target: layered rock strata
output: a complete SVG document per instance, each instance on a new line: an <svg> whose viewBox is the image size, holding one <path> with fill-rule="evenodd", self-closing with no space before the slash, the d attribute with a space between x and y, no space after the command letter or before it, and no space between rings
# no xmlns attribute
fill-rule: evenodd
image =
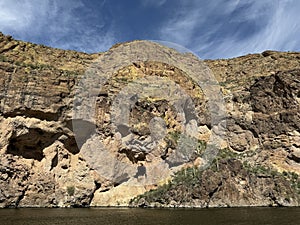
<svg viewBox="0 0 300 225"><path fill-rule="evenodd" d="M203 155L208 146L212 133L219 133L213 123L208 94L178 65L189 63L182 61L175 65L154 61L130 62L118 69L100 86L88 91L88 97L95 100L94 110L88 108L75 118L73 111L81 107L78 97L78 90L85 92L80 85L87 73L102 66L99 58L112 54L117 69L123 56L133 49L137 42L126 43L112 47L107 53L89 54L55 49L16 40L1 34L0 41L0 207L74 207L130 205L139 206L215 207L220 206L298 206L300 184L298 176L300 172L300 53L287 53L271 51L231 59L209 60L202 62L213 74L223 97L227 116L221 119L226 121L225 134L217 149L219 153L205 170L200 168L205 162ZM119 106L127 100L121 96L132 97L126 110L119 110ZM154 78L161 87L143 88ZM171 58L180 53L163 48ZM194 56L182 53L182 57L193 62ZM170 95L160 95L160 89L169 90ZM94 120L83 119L92 112ZM124 116L128 117L127 124L122 123ZM159 46L154 51L161 51Z"/></svg>

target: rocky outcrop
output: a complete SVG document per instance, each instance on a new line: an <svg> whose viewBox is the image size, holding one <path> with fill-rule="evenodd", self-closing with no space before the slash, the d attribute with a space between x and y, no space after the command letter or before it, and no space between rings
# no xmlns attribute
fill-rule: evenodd
<svg viewBox="0 0 300 225"><path fill-rule="evenodd" d="M298 175L294 173L280 173L274 170L260 166L261 165L252 166L240 156L222 152L221 157L215 161L213 165L208 169L204 171L200 171L195 168L188 168L176 173L171 182L159 187L159 188L138 196L131 201L130 205L134 207L199 207L203 208L210 207L234 207L257 206L299 206L299 182Z"/></svg>
<svg viewBox="0 0 300 225"><path fill-rule="evenodd" d="M181 54L172 49L145 42L132 42L114 46L107 53L87 54L56 49L15 40L1 34L0 39L0 207L52 207L127 206L131 200L131 206L166 206L205 207L261 205L294 206L299 205L300 143L299 113L300 89L300 53L267 52L225 60L207 60L198 65L199 61L189 54ZM168 55L168 61L143 60L127 62L123 57L137 51L158 56ZM203 70L214 75L218 83L203 76L200 81L204 83L213 82L210 91L204 86L199 87L190 73L201 74ZM218 89L222 92L223 98L216 104ZM219 144L206 154L212 143ZM226 114L218 114L223 108L227 108ZM221 135L220 141L215 140ZM215 161L210 161L211 155ZM202 68L201 72L195 68Z"/></svg>

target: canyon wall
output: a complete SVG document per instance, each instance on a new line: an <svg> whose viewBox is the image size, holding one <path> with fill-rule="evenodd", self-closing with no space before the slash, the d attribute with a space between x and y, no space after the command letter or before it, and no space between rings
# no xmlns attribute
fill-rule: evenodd
<svg viewBox="0 0 300 225"><path fill-rule="evenodd" d="M195 56L147 42L137 41L115 45L106 53L88 54L51 48L15 40L1 33L0 41L0 207L64 207L119 206L196 207L249 206L300 206L300 115L300 53L292 52L287 53L271 51L229 59L199 61ZM208 80L206 74L213 78L213 86L198 85L188 71L202 77L204 83ZM134 55L135 51L145 53L149 60L125 61L123 56ZM163 57L168 54L167 60L155 60L157 56ZM221 98L215 98L214 93L219 93ZM106 71L112 71L107 77ZM210 155L206 154L211 147Z"/></svg>

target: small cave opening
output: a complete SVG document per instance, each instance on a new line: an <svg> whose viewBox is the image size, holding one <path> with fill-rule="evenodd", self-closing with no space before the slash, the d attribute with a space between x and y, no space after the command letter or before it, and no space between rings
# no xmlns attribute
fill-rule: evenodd
<svg viewBox="0 0 300 225"><path fill-rule="evenodd" d="M44 149L49 146L58 138L60 134L47 132L39 128L29 128L27 132L18 136L14 135L13 136L10 140L9 144L7 148L7 153L9 154L21 156L28 159L34 159L40 161L44 158L43 149Z"/></svg>

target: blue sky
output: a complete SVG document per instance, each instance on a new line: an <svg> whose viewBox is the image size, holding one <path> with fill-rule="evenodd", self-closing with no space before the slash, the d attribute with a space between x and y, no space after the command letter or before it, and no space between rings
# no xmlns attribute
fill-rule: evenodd
<svg viewBox="0 0 300 225"><path fill-rule="evenodd" d="M14 38L58 48L71 49L92 53L106 50L116 43L138 39L170 41L186 47L203 59L212 58L229 58L251 53L261 52L268 49L286 51L300 51L300 21L299 17L300 7L300 0L97 0L0 0L0 31L13 36Z"/></svg>

